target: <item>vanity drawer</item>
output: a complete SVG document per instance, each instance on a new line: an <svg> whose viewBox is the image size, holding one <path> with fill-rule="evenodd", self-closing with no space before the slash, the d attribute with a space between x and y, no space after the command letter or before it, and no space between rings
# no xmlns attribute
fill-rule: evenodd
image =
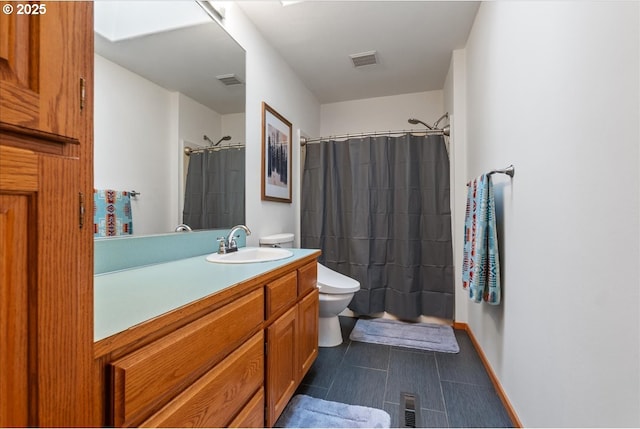
<svg viewBox="0 0 640 429"><path fill-rule="evenodd" d="M263 385L264 375L264 333L260 331L225 359L150 418L141 424L141 427L226 427L235 415L241 411L246 403L251 400L257 390Z"/></svg>
<svg viewBox="0 0 640 429"><path fill-rule="evenodd" d="M266 319L270 318L282 310L291 306L297 300L297 272L294 271L266 285L265 289L266 293Z"/></svg>
<svg viewBox="0 0 640 429"><path fill-rule="evenodd" d="M135 425L151 411L160 407L220 361L261 325L264 313L264 298L262 289L258 289L221 308L216 310L156 341L111 363L113 380L113 422L115 426L126 426Z"/></svg>
<svg viewBox="0 0 640 429"><path fill-rule="evenodd" d="M301 297L305 295L312 290L317 289L317 262L315 261L298 269L298 296Z"/></svg>
<svg viewBox="0 0 640 429"><path fill-rule="evenodd" d="M264 388L262 387L246 405L240 413L229 424L229 428L263 428L265 425L265 415Z"/></svg>

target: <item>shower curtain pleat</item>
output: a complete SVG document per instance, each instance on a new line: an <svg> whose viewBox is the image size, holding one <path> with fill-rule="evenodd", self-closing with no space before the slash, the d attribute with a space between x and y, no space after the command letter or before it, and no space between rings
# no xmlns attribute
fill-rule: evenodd
<svg viewBox="0 0 640 429"><path fill-rule="evenodd" d="M244 223L245 213L245 148L240 148L227 149L192 153L189 160L185 189L185 198L183 216L183 222L193 229L227 228L237 224Z"/></svg>
<svg viewBox="0 0 640 429"><path fill-rule="evenodd" d="M302 190L301 245L306 247L323 249L320 261L329 267L358 280L362 286L348 307L360 314L372 314L386 311L402 318L413 318L424 315L453 319L454 284L449 193L449 164L443 136L357 137L346 141L330 141L307 145Z"/></svg>

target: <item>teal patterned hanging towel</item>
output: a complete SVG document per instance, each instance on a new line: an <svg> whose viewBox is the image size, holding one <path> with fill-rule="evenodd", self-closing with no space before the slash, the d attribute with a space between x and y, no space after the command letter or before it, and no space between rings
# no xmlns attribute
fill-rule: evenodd
<svg viewBox="0 0 640 429"><path fill-rule="evenodd" d="M124 191L117 191L108 189L102 190L94 190L94 237L104 237L126 235L133 234L133 226L131 209L130 192Z"/></svg>
<svg viewBox="0 0 640 429"><path fill-rule="evenodd" d="M484 174L468 184L465 220L463 258L463 270L462 274L463 288L469 292L469 297L475 302L485 301L490 304L496 305L500 303L501 299L500 270L497 233L495 213L495 203L492 184L490 175Z"/></svg>

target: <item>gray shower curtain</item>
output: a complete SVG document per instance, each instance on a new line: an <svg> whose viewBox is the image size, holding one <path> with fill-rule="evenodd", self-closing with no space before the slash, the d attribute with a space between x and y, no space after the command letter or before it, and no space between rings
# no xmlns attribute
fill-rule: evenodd
<svg viewBox="0 0 640 429"><path fill-rule="evenodd" d="M423 315L452 319L454 314L454 275L452 250L448 153L442 135L416 136L408 134L400 137L379 137L357 138L344 141L328 141L306 145L306 159L303 174L301 220L301 247L322 249L320 261L328 267L358 280L361 287L349 306L356 313L366 315L386 311L400 318L413 318Z"/></svg>
<svg viewBox="0 0 640 429"><path fill-rule="evenodd" d="M185 188L185 197L183 215L183 222L193 229L227 228L235 225L244 223L245 215L245 147L240 148L219 149L193 153L190 156Z"/></svg>

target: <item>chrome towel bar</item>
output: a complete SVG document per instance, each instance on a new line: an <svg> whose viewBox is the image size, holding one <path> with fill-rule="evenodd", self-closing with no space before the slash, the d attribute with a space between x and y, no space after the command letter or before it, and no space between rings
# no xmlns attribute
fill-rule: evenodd
<svg viewBox="0 0 640 429"><path fill-rule="evenodd" d="M505 174L511 177L514 177L515 171L515 167L512 165L509 166L503 169L492 170L492 171L488 173L488 175L497 174L495 173Z"/></svg>
<svg viewBox="0 0 640 429"><path fill-rule="evenodd" d="M511 165L507 167L502 169L498 169L490 171L487 175L491 175L499 173L500 174L505 174L513 178L515 174L515 166ZM468 186L470 185L470 181L467 185Z"/></svg>

